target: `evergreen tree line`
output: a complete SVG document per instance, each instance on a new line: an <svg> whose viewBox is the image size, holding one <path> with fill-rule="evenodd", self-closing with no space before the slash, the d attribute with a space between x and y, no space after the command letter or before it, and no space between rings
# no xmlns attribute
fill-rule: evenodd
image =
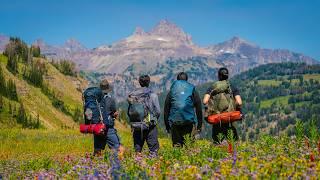
<svg viewBox="0 0 320 180"><path fill-rule="evenodd" d="M0 66L0 95L4 96L12 100L17 101L18 101L18 96L15 82L11 79L10 78L7 82L4 76L4 74L1 65Z"/></svg>
<svg viewBox="0 0 320 180"><path fill-rule="evenodd" d="M20 102L18 111L17 109L16 111L16 107L9 104L9 112L11 113L12 117L15 117L17 123L22 125L22 128L37 129L39 129L41 126L40 122L39 115L34 119L33 117L29 115L29 116L27 115L24 107L22 103Z"/></svg>
<svg viewBox="0 0 320 180"><path fill-rule="evenodd" d="M24 67L23 78L28 81L28 82L36 87L38 87L42 88L44 79L43 78L44 75L46 71L46 67L44 63L42 63L39 61L33 60L31 64L28 66L26 66Z"/></svg>
<svg viewBox="0 0 320 180"><path fill-rule="evenodd" d="M24 128L35 129L39 129L41 126L39 115L35 118L32 117L27 115L24 107L22 103L20 102L19 106L19 110L16 106L17 105L13 105L9 102L6 106L6 104L2 95L0 95L0 116L1 118L1 114L6 108L11 118L11 119L15 121L16 123L21 125L23 129Z"/></svg>
<svg viewBox="0 0 320 180"><path fill-rule="evenodd" d="M17 38L11 37L9 43L6 45L5 50L3 54L8 58L7 66L6 66L9 71L14 74L18 74L19 72L19 63L22 63L24 65L23 76L28 82L36 86L37 87L41 87L41 86L43 82L43 76L45 69L41 66L38 65L42 63L34 62L33 57L39 57L41 56L41 52L39 47L35 46L28 47L28 45L19 38Z"/></svg>
<svg viewBox="0 0 320 180"><path fill-rule="evenodd" d="M78 73L76 69L76 66L74 62L67 60L61 60L59 61L55 61L57 62L53 61L51 62L59 71L65 75L76 77Z"/></svg>
<svg viewBox="0 0 320 180"><path fill-rule="evenodd" d="M11 37L9 42L6 46L3 54L8 57L7 69L14 74L17 74L18 72L18 63L20 62L26 64L30 64L32 61L32 57L39 57L41 56L41 52L39 47L35 46L31 46L29 49L28 45L19 38Z"/></svg>
<svg viewBox="0 0 320 180"><path fill-rule="evenodd" d="M59 99L57 94L52 90L49 88L47 84L43 84L41 91L49 98L51 102L54 107L62 112L67 115L72 117L75 122L80 122L83 118L82 114L82 110L81 109L77 107L73 113L70 109L63 101Z"/></svg>
<svg viewBox="0 0 320 180"><path fill-rule="evenodd" d="M63 101L58 98L53 91L51 92L48 87L44 82L43 76L44 76L47 70L45 64L39 60L33 59L32 57L41 57L41 51L39 47L33 46L29 48L25 42L18 38L10 38L9 44L7 45L3 54L8 57L7 69L14 74L19 74L18 64L22 62L23 68L23 78L29 83L36 87L39 87L45 95L47 95L51 101L53 106L67 115L71 116L77 123L79 120L79 113L80 109L78 108L73 112L65 105ZM66 75L75 76L77 75L75 68L75 64L69 61L64 60L57 63L52 64L57 67L59 71ZM9 80L5 87L6 88L1 88L1 91L5 91L5 95L11 99L18 100L16 94L16 89L15 85L13 81ZM3 86L1 82L0 83L0 87ZM23 117L19 119L24 119Z"/></svg>

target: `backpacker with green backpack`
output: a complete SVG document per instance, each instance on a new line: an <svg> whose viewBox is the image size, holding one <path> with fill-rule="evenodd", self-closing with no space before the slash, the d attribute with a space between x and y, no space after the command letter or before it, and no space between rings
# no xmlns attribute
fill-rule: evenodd
<svg viewBox="0 0 320 180"><path fill-rule="evenodd" d="M212 90L210 93L210 98L208 103L207 116L211 115L218 114L225 112L231 112L236 110L235 98L234 98L233 94L229 81L225 80L221 81L219 81L215 82L212 86Z"/></svg>

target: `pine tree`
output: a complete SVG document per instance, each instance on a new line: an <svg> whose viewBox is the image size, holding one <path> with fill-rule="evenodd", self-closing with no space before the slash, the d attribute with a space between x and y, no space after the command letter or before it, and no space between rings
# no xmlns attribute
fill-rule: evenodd
<svg viewBox="0 0 320 180"><path fill-rule="evenodd" d="M6 84L4 76L1 65L0 66L0 93L1 95L5 95L6 93Z"/></svg>
<svg viewBox="0 0 320 180"><path fill-rule="evenodd" d="M7 68L11 73L16 74L18 73L18 56L14 55L9 55L8 58L7 66L6 66Z"/></svg>
<svg viewBox="0 0 320 180"><path fill-rule="evenodd" d="M35 128L38 129L40 128L40 121L39 114L37 114L36 125L35 123Z"/></svg>
<svg viewBox="0 0 320 180"><path fill-rule="evenodd" d="M16 120L17 120L17 123L22 124L23 129L24 128L27 127L28 120L28 116L27 118L24 107L22 103L20 101L20 105L18 113Z"/></svg>
<svg viewBox="0 0 320 180"><path fill-rule="evenodd" d="M33 57L40 57L41 55L40 47L38 46L34 46L34 44L31 48Z"/></svg>
<svg viewBox="0 0 320 180"><path fill-rule="evenodd" d="M13 80L9 79L8 83L7 81L7 86L6 91L7 89L6 95L9 99L17 101L18 99L17 91L15 83Z"/></svg>
<svg viewBox="0 0 320 180"><path fill-rule="evenodd" d="M3 109L4 105L4 103L2 95L0 93L0 111Z"/></svg>

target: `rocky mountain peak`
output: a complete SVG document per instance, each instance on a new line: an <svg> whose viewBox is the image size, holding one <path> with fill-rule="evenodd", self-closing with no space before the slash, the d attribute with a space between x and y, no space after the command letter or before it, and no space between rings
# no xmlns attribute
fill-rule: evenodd
<svg viewBox="0 0 320 180"><path fill-rule="evenodd" d="M175 24L166 20L161 20L150 32L151 35L155 35L165 37L172 37L177 40L184 43L191 44L192 44L192 40L191 36L187 34L179 27Z"/></svg>
<svg viewBox="0 0 320 180"><path fill-rule="evenodd" d="M233 37L229 40L224 43L226 43L231 45L238 46L244 44L252 46L257 46L255 45L254 44L247 41L237 36L235 36Z"/></svg>
<svg viewBox="0 0 320 180"><path fill-rule="evenodd" d="M213 46L210 48L213 50L217 53L234 53L241 52L247 54L248 52L252 52L252 50L254 51L260 47L256 45L241 38L236 36L235 36L230 39L226 41Z"/></svg>
<svg viewBox="0 0 320 180"><path fill-rule="evenodd" d="M63 47L67 49L67 50L74 51L81 51L86 50L86 46L85 48L80 42L75 39L71 38L72 39L68 39L64 44Z"/></svg>
<svg viewBox="0 0 320 180"><path fill-rule="evenodd" d="M140 35L140 36L148 34L142 29L144 28L138 27L137 26L134 32L134 35Z"/></svg>

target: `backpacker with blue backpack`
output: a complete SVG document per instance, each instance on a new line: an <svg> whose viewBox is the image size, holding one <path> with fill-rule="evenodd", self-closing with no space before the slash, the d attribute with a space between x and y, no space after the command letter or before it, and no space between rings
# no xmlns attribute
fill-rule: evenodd
<svg viewBox="0 0 320 180"><path fill-rule="evenodd" d="M83 100L84 116L85 124L80 124L80 132L85 133L89 133L97 135L101 135L105 134L107 129L106 128L105 124L103 122L103 114L102 114L100 105L102 98L102 92L100 88L96 87L91 87L86 89L83 93Z"/></svg>
<svg viewBox="0 0 320 180"><path fill-rule="evenodd" d="M171 124L178 125L183 125L195 123L194 103L192 98L195 87L191 84L184 80L176 80L172 85L170 89L171 105L170 111L169 114L169 121Z"/></svg>
<svg viewBox="0 0 320 180"><path fill-rule="evenodd" d="M150 96L151 96L152 91L148 88L140 88L130 93L127 100L129 105L128 108L128 114L130 121L132 129L137 130L142 130L140 131L147 130L152 125L156 125L156 119L152 118L155 117L153 107Z"/></svg>
<svg viewBox="0 0 320 180"><path fill-rule="evenodd" d="M83 93L83 102L84 114L85 124L96 124L102 121L103 119L101 112L100 105L102 98L103 97L101 89L97 87L88 87Z"/></svg>

